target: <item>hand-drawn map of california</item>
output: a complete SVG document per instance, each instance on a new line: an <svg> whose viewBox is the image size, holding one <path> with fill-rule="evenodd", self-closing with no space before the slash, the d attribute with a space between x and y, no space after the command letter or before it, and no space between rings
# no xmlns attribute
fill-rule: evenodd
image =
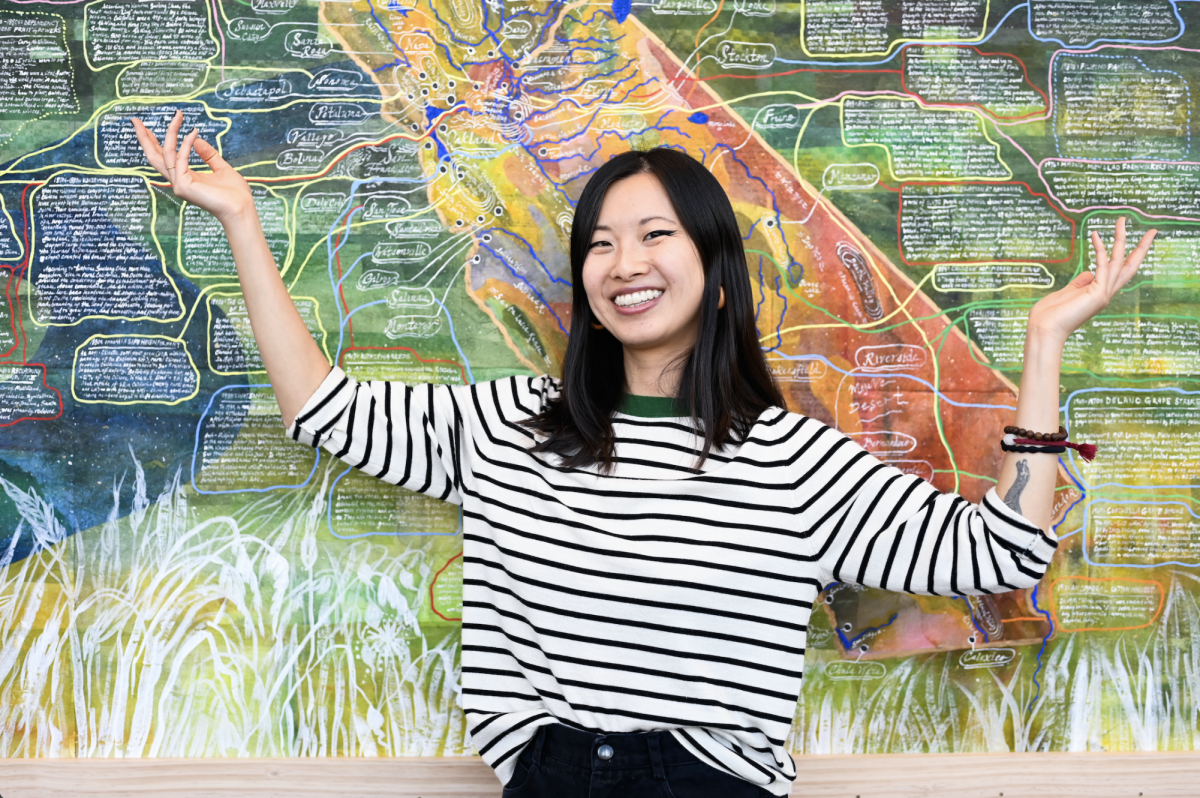
<svg viewBox="0 0 1200 798"><path fill-rule="evenodd" d="M1101 449L1095 463L1062 455L1053 532L1062 541L1048 575L1035 590L980 597L919 597L837 584L825 590L809 631L808 665L790 744L795 753L1194 749L1200 739L1200 155L1191 82L1200 78L1200 5L1180 0L973 0L505 2L501 0L0 0L0 628L0 757L459 756L473 752L458 700L462 553L458 508L375 481L284 437L222 230L214 217L179 202L143 158L128 120L137 115L160 137L176 110L248 178L278 267L315 341L354 377L459 384L559 370L572 318L567 244L574 206L590 174L611 155L634 147L675 146L702 161L728 190L742 229L762 345L791 409L834 425L879 457L976 502L996 480L1001 428L1011 422L1029 306L1093 264L1090 232L1110 237L1117 216L1161 233L1141 273L1066 349L1061 400L1063 424Z"/></svg>

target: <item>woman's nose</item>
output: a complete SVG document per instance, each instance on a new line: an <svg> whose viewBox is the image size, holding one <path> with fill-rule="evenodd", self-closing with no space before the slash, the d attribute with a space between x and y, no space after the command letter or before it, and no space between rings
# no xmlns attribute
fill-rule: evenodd
<svg viewBox="0 0 1200 798"><path fill-rule="evenodd" d="M626 245L619 248L614 269L614 274L622 279L628 280L646 273L649 269L649 258L642 248L635 245Z"/></svg>

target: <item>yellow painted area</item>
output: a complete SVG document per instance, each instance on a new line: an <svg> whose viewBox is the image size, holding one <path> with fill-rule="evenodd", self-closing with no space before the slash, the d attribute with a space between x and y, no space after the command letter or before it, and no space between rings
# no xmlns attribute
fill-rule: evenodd
<svg viewBox="0 0 1200 798"><path fill-rule="evenodd" d="M4 261L9 260L18 261L23 259L25 255L25 246L22 237L19 233L12 216L6 207L4 199L0 194L0 211L7 223L13 239L16 243L20 254L16 258L6 259L0 259L0 261Z"/></svg>

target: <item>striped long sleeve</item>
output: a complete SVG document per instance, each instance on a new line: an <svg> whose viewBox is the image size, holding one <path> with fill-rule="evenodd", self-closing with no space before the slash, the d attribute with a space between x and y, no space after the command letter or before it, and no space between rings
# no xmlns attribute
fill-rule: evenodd
<svg viewBox="0 0 1200 798"><path fill-rule="evenodd" d="M371 475L463 505L462 704L474 746L505 783L519 754L541 725L557 723L601 733L667 730L701 761L783 797L798 773L786 745L804 670L808 620L823 584L836 580L924 593L987 593L1032 585L1044 572L1056 544L989 493L978 506L901 472L822 422L775 408L763 412L742 444L718 451L698 466L699 441L688 420L615 416L616 456L612 473L566 467L555 457L530 452L532 434L520 423L540 411L560 387L549 377L518 377L470 386L437 387L354 381L335 368L288 430L293 439L324 448Z"/></svg>
<svg viewBox="0 0 1200 798"><path fill-rule="evenodd" d="M923 479L880 461L842 434L825 427L812 453L823 472L832 476L819 492L810 496L811 534L823 584L836 581L913 593L950 596L989 594L1031 587L1042 577L1057 547L1057 542L1002 502L992 487L977 505L954 493L941 493Z"/></svg>
<svg viewBox="0 0 1200 798"><path fill-rule="evenodd" d="M340 459L372 476L451 503L460 504L458 451L460 446L461 417L449 387L430 385L409 386L399 382L381 381L357 382L335 366L286 432L290 438L311 446L324 448Z"/></svg>

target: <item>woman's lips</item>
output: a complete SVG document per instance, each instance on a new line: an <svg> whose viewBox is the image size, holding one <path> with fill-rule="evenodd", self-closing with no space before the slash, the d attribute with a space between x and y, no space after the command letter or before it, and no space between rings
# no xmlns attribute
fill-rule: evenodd
<svg viewBox="0 0 1200 798"><path fill-rule="evenodd" d="M662 296L664 291L660 289L643 289L643 290L625 293L613 298L613 304L621 314L634 314L642 312L654 306ZM633 300L633 304L623 305L617 302L617 298L627 301Z"/></svg>

